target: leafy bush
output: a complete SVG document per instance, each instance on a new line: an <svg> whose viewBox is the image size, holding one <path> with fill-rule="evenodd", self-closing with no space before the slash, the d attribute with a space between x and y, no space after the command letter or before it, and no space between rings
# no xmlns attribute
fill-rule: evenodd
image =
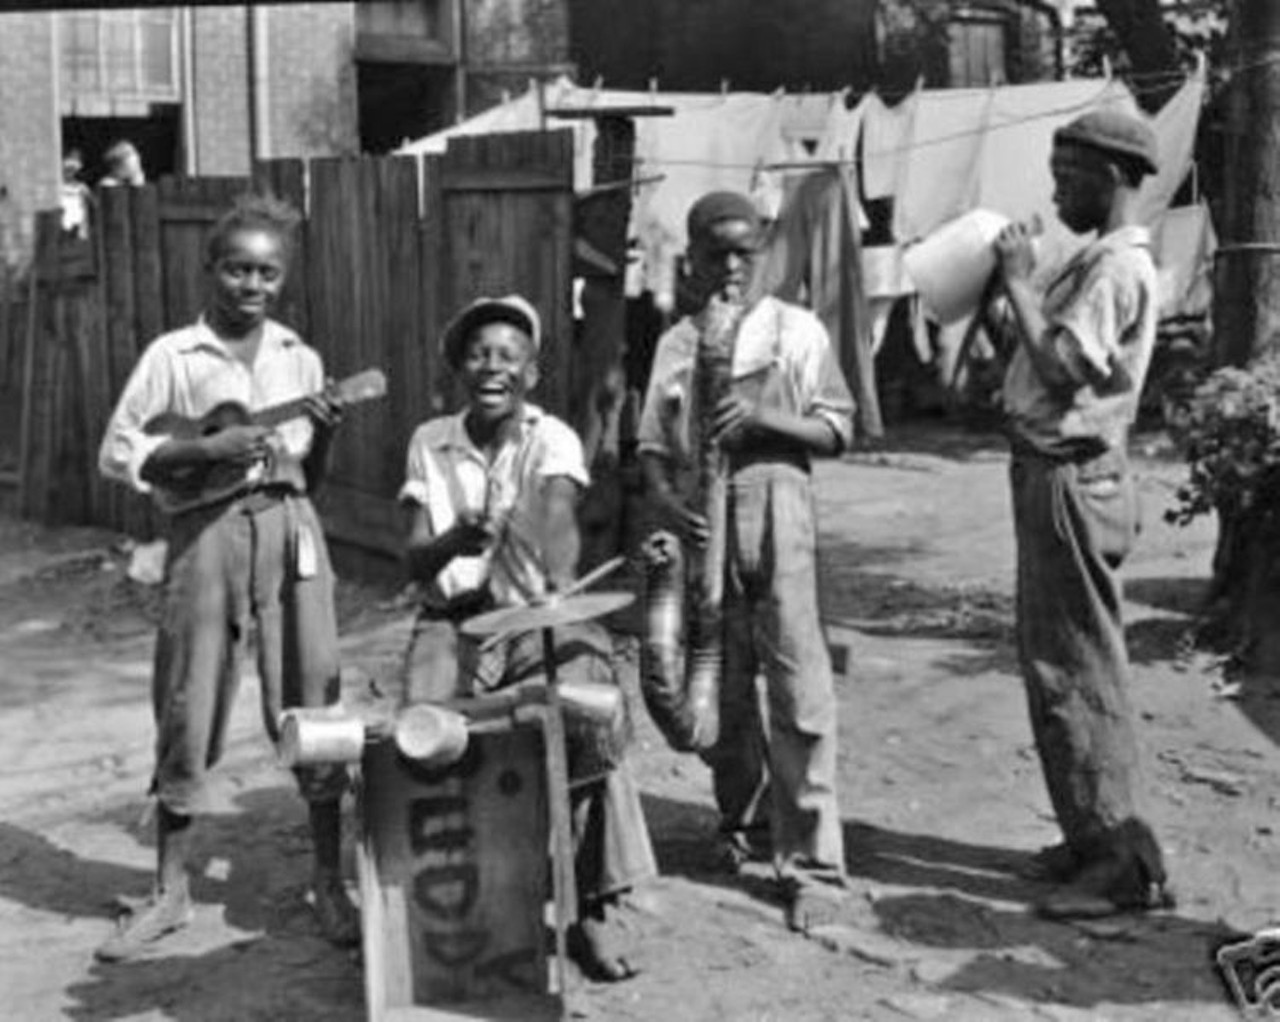
<svg viewBox="0 0 1280 1022"><path fill-rule="evenodd" d="M1165 513L1168 521L1184 525L1200 515L1223 510L1250 518L1267 517L1280 508L1280 356L1270 356L1245 369L1229 367L1216 370L1199 385L1179 413L1171 428L1191 469L1189 481L1177 490L1177 506Z"/></svg>

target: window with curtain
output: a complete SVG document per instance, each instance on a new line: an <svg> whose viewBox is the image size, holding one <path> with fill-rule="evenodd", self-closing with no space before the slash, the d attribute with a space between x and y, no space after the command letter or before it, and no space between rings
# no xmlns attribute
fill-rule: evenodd
<svg viewBox="0 0 1280 1022"><path fill-rule="evenodd" d="M64 93L71 96L124 97L161 101L176 99L179 89L176 54L178 21L175 9L87 10L63 13L60 17L60 83Z"/></svg>

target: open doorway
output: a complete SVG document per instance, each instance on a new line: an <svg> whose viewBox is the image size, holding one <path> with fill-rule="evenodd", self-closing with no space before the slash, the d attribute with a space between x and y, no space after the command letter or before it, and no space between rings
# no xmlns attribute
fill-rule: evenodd
<svg viewBox="0 0 1280 1022"><path fill-rule="evenodd" d="M362 151L375 154L386 153L399 147L404 141L412 141L449 126L453 123L455 100L454 70L447 66L361 62L358 66L359 131Z"/></svg>
<svg viewBox="0 0 1280 1022"><path fill-rule="evenodd" d="M151 104L149 116L143 117L111 117L69 116L62 119L62 150L79 149L84 161L84 182L93 186L107 172L103 157L113 143L122 140L130 140L139 151L146 176L150 180L180 172L182 165L181 107L176 104Z"/></svg>

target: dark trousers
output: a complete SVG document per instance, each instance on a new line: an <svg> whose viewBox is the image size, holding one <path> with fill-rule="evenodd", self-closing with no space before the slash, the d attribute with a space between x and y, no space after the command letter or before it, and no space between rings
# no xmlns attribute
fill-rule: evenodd
<svg viewBox="0 0 1280 1022"><path fill-rule="evenodd" d="M723 831L752 831L768 814L775 865L781 875L843 876L844 868L843 836L837 794L837 704L827 644L820 617L816 567L816 521L809 472L789 464L761 463L737 471L732 478L727 531L725 611L725 661L720 694L721 729L718 744L704 756L711 768ZM757 677L764 679L763 708Z"/></svg>
<svg viewBox="0 0 1280 1022"><path fill-rule="evenodd" d="M255 626L264 726L273 741L279 738L279 716L285 708L326 706L339 699L339 663L332 574L322 529L309 499L289 495L260 505L238 501L180 515L173 522L168 552L166 605L156 644L153 675L153 705L157 728L157 761L152 790L170 812L193 814L208 809L207 772L221 756L247 641ZM347 784L344 768L319 764L295 769L304 797L313 802L337 801Z"/></svg>
<svg viewBox="0 0 1280 1022"><path fill-rule="evenodd" d="M1121 587L1117 571L1133 547L1139 527L1136 489L1123 451L1112 450L1087 461L1072 462L1016 450L1010 469L1017 543L1017 637L1032 727L1051 801L1068 846L1084 861L1113 853L1136 855L1144 861L1149 879L1163 881L1159 850L1139 806L1138 750L1128 689L1130 673L1121 610Z"/></svg>

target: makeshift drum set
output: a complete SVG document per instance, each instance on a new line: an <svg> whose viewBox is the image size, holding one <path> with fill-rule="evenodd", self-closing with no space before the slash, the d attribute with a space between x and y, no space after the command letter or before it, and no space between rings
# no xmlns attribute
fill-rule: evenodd
<svg viewBox="0 0 1280 1022"><path fill-rule="evenodd" d="M544 680L467 698L404 707L388 726L325 710L289 711L282 722L281 752L286 764L359 763L360 838L358 856L367 1015L372 1022L456 1019L558 1019L564 1016L567 929L577 915L571 835L565 715L589 719L607 727L626 711L620 689L606 684L558 681L554 629L603 617L628 605L634 597L625 593L573 594L615 567L618 560L580 580L567 594L536 605L500 609L463 622L462 632L488 646L523 633L542 632ZM548 905L555 953L547 953Z"/></svg>

